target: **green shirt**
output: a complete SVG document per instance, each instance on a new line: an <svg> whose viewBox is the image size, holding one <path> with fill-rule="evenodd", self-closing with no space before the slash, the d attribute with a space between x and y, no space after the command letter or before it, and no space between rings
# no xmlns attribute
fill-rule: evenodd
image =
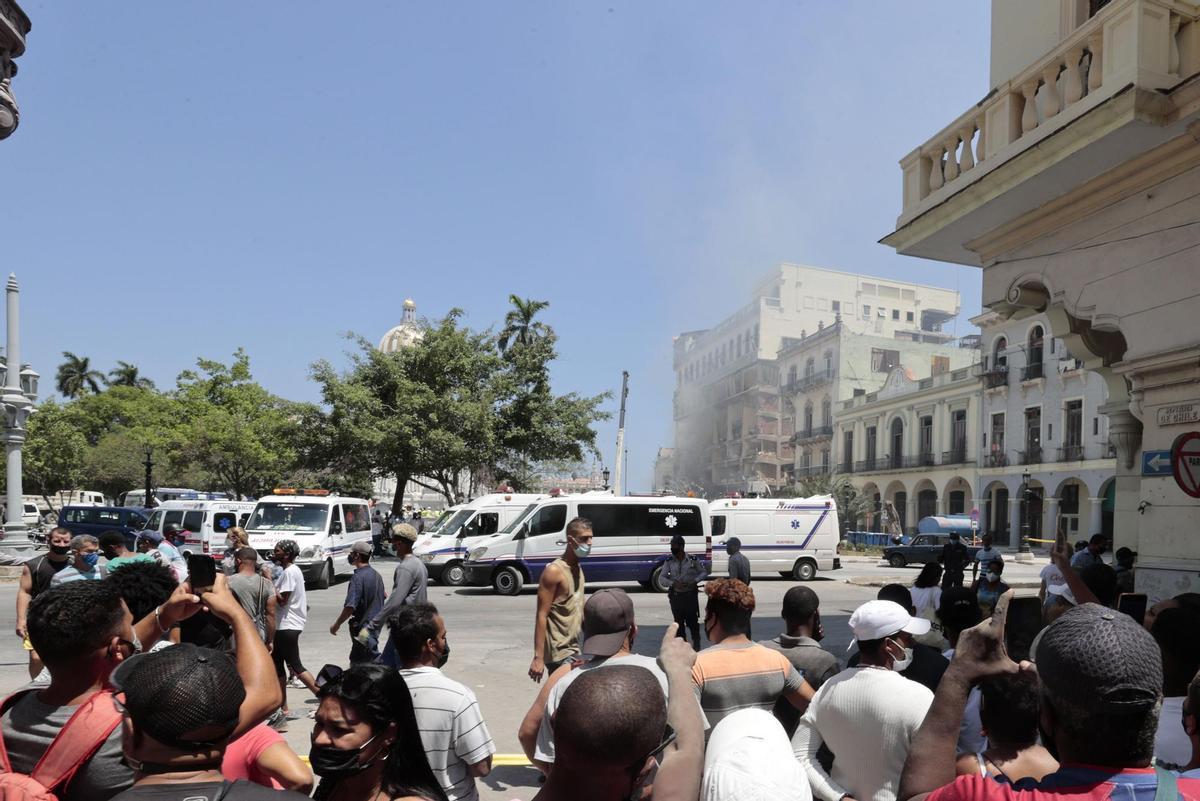
<svg viewBox="0 0 1200 801"><path fill-rule="evenodd" d="M106 566L109 572L128 563L147 561L153 561L153 557L147 554L139 553L132 556L124 557L119 557L107 560Z"/></svg>

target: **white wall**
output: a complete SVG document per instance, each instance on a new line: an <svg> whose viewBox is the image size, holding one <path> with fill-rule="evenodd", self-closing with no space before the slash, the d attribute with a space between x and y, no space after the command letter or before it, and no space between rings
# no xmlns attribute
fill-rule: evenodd
<svg viewBox="0 0 1200 801"><path fill-rule="evenodd" d="M1061 41L1060 22L1061 11L1059 0L992 0L991 19L992 34L991 42L990 81L992 88L1000 85L1028 67Z"/></svg>

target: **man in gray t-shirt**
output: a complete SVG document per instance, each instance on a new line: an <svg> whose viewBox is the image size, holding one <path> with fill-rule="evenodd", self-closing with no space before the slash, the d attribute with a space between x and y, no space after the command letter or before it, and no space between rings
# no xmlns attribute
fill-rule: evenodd
<svg viewBox="0 0 1200 801"><path fill-rule="evenodd" d="M428 575L425 565L411 552L418 535L415 528L405 522L392 525L391 541L400 561L394 571L392 591L382 608L358 634L359 642L368 642L370 634L378 632L398 608L406 604L427 602L427 587ZM381 655L383 664L399 669L400 664L393 645L393 637L389 636L389 640Z"/></svg>
<svg viewBox="0 0 1200 801"><path fill-rule="evenodd" d="M277 604L274 584L259 573L257 553L252 547L238 549L235 555L236 571L227 581L228 586L254 624L265 643L273 643L277 620Z"/></svg>

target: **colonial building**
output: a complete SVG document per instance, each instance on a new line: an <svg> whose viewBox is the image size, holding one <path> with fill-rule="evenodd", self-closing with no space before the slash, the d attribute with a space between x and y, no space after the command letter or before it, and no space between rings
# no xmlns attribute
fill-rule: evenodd
<svg viewBox="0 0 1200 801"><path fill-rule="evenodd" d="M1108 419L1100 410L1108 399L1103 381L1069 353L1061 341L1048 334L1052 326L1043 314L1016 321L990 311L971 319L982 329L980 379L982 395L980 482L982 487L981 528L993 534L999 545L1018 547L1023 525L1031 538L1052 538L1061 520L1072 542L1098 532L1112 535L1116 461L1108 437ZM1029 490L1028 499L1021 497L1025 473Z"/></svg>
<svg viewBox="0 0 1200 801"><path fill-rule="evenodd" d="M1200 506L1162 468L1164 455L1182 434L1200 430L1200 268L1200 50L1200 5L1179 0L1043 0L992 0L991 85L962 100L964 112L952 120L930 120L931 138L915 145L901 161L903 206L894 231L882 240L901 253L983 268L983 305L1008 318L1023 319L1042 313L1052 336L1104 382L1109 397L1102 409L1116 454L1114 539L1138 552L1137 587L1154 597L1200 588Z"/></svg>
<svg viewBox="0 0 1200 801"><path fill-rule="evenodd" d="M0 139L8 138L19 125L20 114L12 88L12 79L17 73L16 59L25 52L25 38L31 30L31 24L29 18L14 0L3 0L0 4Z"/></svg>
<svg viewBox="0 0 1200 801"><path fill-rule="evenodd" d="M868 525L878 530L881 503L890 501L908 532L914 530L919 520L925 516L967 514L978 507L979 474L978 459L979 383L970 366L916 379L905 366L895 366L880 389L839 402L835 415L833 459L836 471L851 475L854 486L875 504L875 514Z"/></svg>
<svg viewBox="0 0 1200 801"><path fill-rule="evenodd" d="M830 472L836 402L880 389L891 372L902 364L914 378L923 378L973 364L978 358L977 337L968 337L964 343L950 341L950 336L936 332L920 332L915 336L897 334L892 337L860 333L839 319L833 325L821 326L796 338L786 337L778 355L782 400L782 424L784 432L794 432L794 478Z"/></svg>
<svg viewBox="0 0 1200 801"><path fill-rule="evenodd" d="M674 341L675 396L674 400L676 489L721 494L733 491L775 491L791 481L795 461L792 433L782 413L777 355L786 338L800 338L840 319L847 329L883 337L941 343L951 338L939 328L959 312L958 292L800 265L782 264L754 289L751 302L712 328L680 334Z"/></svg>
<svg viewBox="0 0 1200 801"><path fill-rule="evenodd" d="M671 491L676 490L674 470L675 453L673 448L659 447L653 469L653 482L652 491L657 492Z"/></svg>

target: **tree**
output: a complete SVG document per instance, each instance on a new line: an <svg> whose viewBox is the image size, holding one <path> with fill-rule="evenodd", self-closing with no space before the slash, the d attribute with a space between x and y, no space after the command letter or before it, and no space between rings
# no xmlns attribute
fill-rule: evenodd
<svg viewBox="0 0 1200 801"><path fill-rule="evenodd" d="M70 490L77 486L83 477L83 459L87 441L74 425L69 411L51 400L43 403L29 419L26 442L23 451L23 474L24 488L41 495L49 505L49 497L63 490Z"/></svg>
<svg viewBox="0 0 1200 801"><path fill-rule="evenodd" d="M149 379L140 376L138 367L128 362L118 360L117 367L109 371L106 382L109 387L121 386L150 389L154 389L154 383Z"/></svg>
<svg viewBox="0 0 1200 801"><path fill-rule="evenodd" d="M180 405L182 424L177 430L190 458L208 473L213 484L236 497L261 495L296 465L295 430L301 415L297 405L274 396L252 379L248 355L239 347L231 365L202 358L197 360L197 369L183 371L178 378L175 396Z"/></svg>
<svg viewBox="0 0 1200 801"><path fill-rule="evenodd" d="M840 533L843 540L848 530L857 530L859 521L873 509L873 501L860 493L847 476L835 473L808 475L798 483L796 492L799 497L809 497L817 495L833 496L838 509Z"/></svg>
<svg viewBox="0 0 1200 801"><path fill-rule="evenodd" d="M89 357L81 357L66 350L62 354L65 360L57 369L56 382L57 390L64 398L71 399L78 398L88 393L96 394L100 392L100 385L104 378L102 373L91 368Z"/></svg>
<svg viewBox="0 0 1200 801"><path fill-rule="evenodd" d="M509 298L513 308L506 314L504 325L497 339L499 350L506 353L512 344L528 346L538 339L547 335L550 331L548 326L534 320L538 312L548 307L550 302L530 299L522 299L513 293Z"/></svg>

